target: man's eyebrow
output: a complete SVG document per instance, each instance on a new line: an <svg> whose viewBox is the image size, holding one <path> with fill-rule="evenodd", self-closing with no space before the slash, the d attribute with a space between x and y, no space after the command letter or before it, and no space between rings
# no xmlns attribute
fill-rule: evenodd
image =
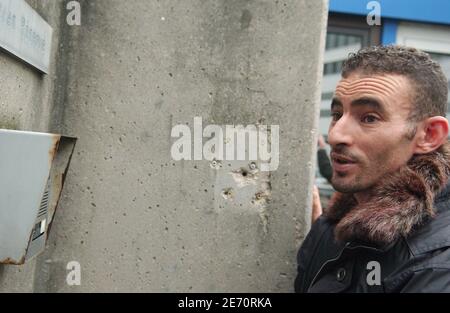
<svg viewBox="0 0 450 313"><path fill-rule="evenodd" d="M338 98L333 98L331 104L331 109L334 109L336 107L341 107L343 106L341 102Z"/></svg>
<svg viewBox="0 0 450 313"><path fill-rule="evenodd" d="M377 99L369 97L361 97L363 98L359 98L351 102L351 106L366 106L370 107L375 110L378 111L383 114L383 113L387 112L386 111L383 105Z"/></svg>

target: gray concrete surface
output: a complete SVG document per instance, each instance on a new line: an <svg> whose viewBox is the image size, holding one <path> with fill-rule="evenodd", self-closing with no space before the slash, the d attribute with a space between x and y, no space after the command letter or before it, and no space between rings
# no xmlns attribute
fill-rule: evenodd
<svg viewBox="0 0 450 313"><path fill-rule="evenodd" d="M310 225L309 207L315 157L315 130L318 124L319 82L321 76L327 8L326 1L293 0L287 1L190 0L186 1L108 0L82 1L82 26L76 27L64 26L61 2L49 0L33 4L59 32L51 74L43 78L11 58L0 54L1 88L10 94L0 102L3 114L17 123L13 127L62 132L79 138L46 252L37 261L20 268L0 267L0 291L71 292L167 292L291 292L296 269L295 254ZM201 116L204 124L280 124L280 165L276 171L243 177L242 170L249 162L224 161L220 169L213 168L210 161L173 161L170 151L174 139L170 137L172 126L185 123L192 127L194 116ZM66 264L75 260L81 264L81 286L68 286ZM232 198L224 196L224 191L233 189Z"/></svg>

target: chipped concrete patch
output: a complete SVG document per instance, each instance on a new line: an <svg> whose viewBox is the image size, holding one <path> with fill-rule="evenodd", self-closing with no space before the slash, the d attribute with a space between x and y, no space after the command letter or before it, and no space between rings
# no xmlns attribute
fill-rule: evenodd
<svg viewBox="0 0 450 313"><path fill-rule="evenodd" d="M216 195L215 200L216 211L220 214L249 214L254 216L260 223L265 234L268 232L268 228L270 215L268 211L267 206L271 199L271 195L270 172L266 172L260 171L258 162L238 161L225 161L220 167L214 166L210 167L215 169L216 175L215 183Z"/></svg>

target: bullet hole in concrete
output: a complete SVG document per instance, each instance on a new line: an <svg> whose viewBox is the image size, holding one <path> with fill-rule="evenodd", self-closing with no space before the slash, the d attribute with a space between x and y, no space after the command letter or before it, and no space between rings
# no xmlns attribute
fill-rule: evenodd
<svg viewBox="0 0 450 313"><path fill-rule="evenodd" d="M231 188L226 188L222 190L222 195L224 198L225 199L232 199L234 196L233 189Z"/></svg>
<svg viewBox="0 0 450 313"><path fill-rule="evenodd" d="M219 160L213 159L210 164L210 167L214 169L220 169L222 166L222 162Z"/></svg>
<svg viewBox="0 0 450 313"><path fill-rule="evenodd" d="M251 184L254 185L257 183L258 177L259 174L257 170L253 171L248 171L248 169L246 168L241 168L239 169L231 172L231 174L236 183L237 183L238 187L244 187Z"/></svg>
<svg viewBox="0 0 450 313"><path fill-rule="evenodd" d="M266 202L268 202L270 196L270 192L267 190L263 191L261 191L256 193L252 201L253 204L262 204Z"/></svg>

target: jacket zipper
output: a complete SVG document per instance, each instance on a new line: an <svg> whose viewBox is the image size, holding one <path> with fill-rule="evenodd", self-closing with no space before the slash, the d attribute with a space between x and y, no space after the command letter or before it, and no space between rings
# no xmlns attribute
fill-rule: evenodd
<svg viewBox="0 0 450 313"><path fill-rule="evenodd" d="M367 246L361 245L350 247L351 242L346 242L345 246L341 249L340 253L334 258L330 259L323 263L319 270L314 277L307 290L308 293L310 289L315 282L315 281L322 270L328 263L338 260L342 255L343 251L347 248L349 249L364 248L375 251L380 252L381 250L376 248Z"/></svg>
<svg viewBox="0 0 450 313"><path fill-rule="evenodd" d="M321 266L311 282L307 290L308 293L320 273L325 266L326 265L330 262L332 262L338 260L341 256L343 252L350 244L350 242L347 242L336 257L328 260L321 265L323 266Z"/></svg>

